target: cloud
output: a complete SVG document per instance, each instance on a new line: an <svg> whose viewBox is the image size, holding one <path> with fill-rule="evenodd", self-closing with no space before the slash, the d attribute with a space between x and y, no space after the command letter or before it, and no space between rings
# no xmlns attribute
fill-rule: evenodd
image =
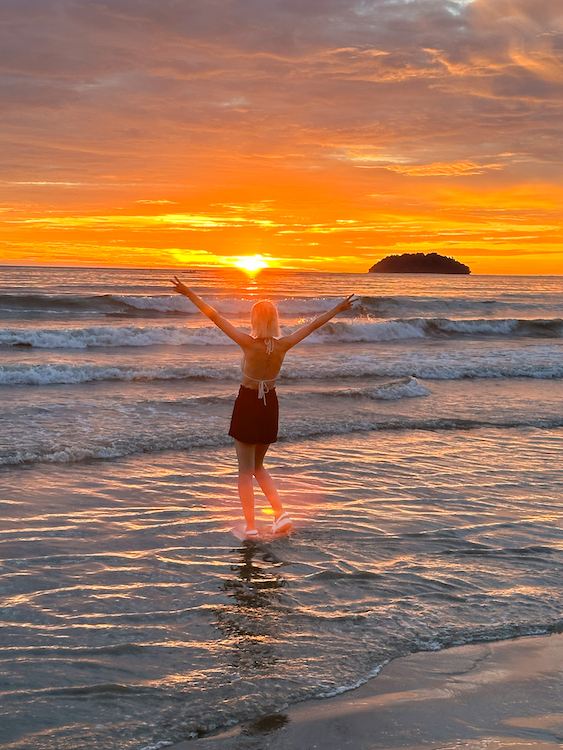
<svg viewBox="0 0 563 750"><path fill-rule="evenodd" d="M8 219L6 223L48 228L52 227L61 229L72 228L81 228L106 230L124 227L129 228L149 229L153 228L172 227L176 229L196 229L200 231L250 224L266 227L273 226L273 222L263 219L241 217L213 216L198 214L158 214L156 215L108 215L72 216L51 216L12 218Z"/></svg>
<svg viewBox="0 0 563 750"><path fill-rule="evenodd" d="M166 199L138 199L135 203L152 205L153 204L157 205L166 204L177 204L177 201L173 201Z"/></svg>
<svg viewBox="0 0 563 750"><path fill-rule="evenodd" d="M436 162L431 164L414 166L402 165L392 165L381 167L391 171L412 176L426 177L429 176L461 176L482 174L487 170L493 169L495 170L502 169L504 165L496 163L479 165L471 161L463 161L452 163L444 163Z"/></svg>
<svg viewBox="0 0 563 750"><path fill-rule="evenodd" d="M112 0L111 4L89 0L0 2L9 13L0 50L0 69L6 77L5 96L23 106L59 107L66 102L81 117L96 107L96 121L139 117L141 128L156 121L167 131L179 126L197 138L201 126L224 137L228 129L241 130L248 127L280 142L288 128L328 129L384 126L393 136L399 118L411 123L409 129L429 136L428 119L438 113L454 126L468 113L484 124L483 98L557 99L561 77L561 30L556 11L542 1L477 0L466 4L442 0L415 0L411 2L352 0L265 3L260 0L176 2L172 0ZM462 114L456 94L477 99L466 100ZM419 117L406 117L408 109Z"/></svg>
<svg viewBox="0 0 563 750"><path fill-rule="evenodd" d="M1 198L8 203L48 205L48 200L73 202L69 215L96 197L102 216L116 216L114 205L167 198L188 215L214 216L212 204L255 205L265 196L287 201L297 221L323 224L321 195L361 213L370 194L393 195L389 203L411 206L422 180L511 187L544 179L560 186L563 109L563 16L559 3L547 0L169 0L0 0L0 102L4 115L0 135ZM169 189L148 192L147 184ZM404 185L417 183L411 194Z"/></svg>

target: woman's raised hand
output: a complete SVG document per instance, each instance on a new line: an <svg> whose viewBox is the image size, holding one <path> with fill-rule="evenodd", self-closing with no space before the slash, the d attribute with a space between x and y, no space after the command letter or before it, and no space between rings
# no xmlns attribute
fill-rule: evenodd
<svg viewBox="0 0 563 750"><path fill-rule="evenodd" d="M338 312L345 311L351 308L355 299L355 294L351 294L335 306Z"/></svg>
<svg viewBox="0 0 563 750"><path fill-rule="evenodd" d="M181 294L185 294L188 290L188 287L180 280L179 280L177 276L173 276L175 277L169 281L172 283L174 288L174 291Z"/></svg>

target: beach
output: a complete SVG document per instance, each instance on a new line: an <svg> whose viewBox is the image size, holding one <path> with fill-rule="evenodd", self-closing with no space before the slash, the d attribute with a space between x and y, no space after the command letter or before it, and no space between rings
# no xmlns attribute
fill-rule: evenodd
<svg viewBox="0 0 563 750"><path fill-rule="evenodd" d="M246 331L252 301L265 296L277 302L283 331L291 331L354 290L361 297L355 308L330 323L288 355L277 384L281 413L280 436L265 460L295 524L292 535L270 538L271 510L257 490L257 520L264 539L243 544L234 532L241 522L234 448L226 432L240 377L240 351L167 286L167 272L148 270L0 270L1 568L1 745L12 750L100 750L117 746L122 750L188 745L259 747L307 744L334 709L351 742L382 747L498 747L508 738L547 747L557 733L557 633L563 628L561 570L563 531L561 452L563 433L563 285L558 277L393 278L370 275L274 271L251 279L212 269L190 274L195 290ZM279 732L250 735L245 730L268 716L290 717ZM452 715L439 736L432 717ZM388 715L388 728L372 726L381 709ZM532 695L525 710L518 694Z"/></svg>
<svg viewBox="0 0 563 750"><path fill-rule="evenodd" d="M322 701L311 701L226 731L217 736L173 745L169 750L253 750L267 748L274 750L354 749L359 750L397 748L404 750L450 750L461 748L476 750L533 748L543 750L560 747L563 730L561 699L563 688L563 635L552 635L457 647L434 653L421 653L398 659L383 668L379 676L350 693Z"/></svg>

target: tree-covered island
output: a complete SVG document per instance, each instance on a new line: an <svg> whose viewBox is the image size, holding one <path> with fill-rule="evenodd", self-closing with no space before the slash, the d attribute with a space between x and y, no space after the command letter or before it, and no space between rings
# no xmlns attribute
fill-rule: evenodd
<svg viewBox="0 0 563 750"><path fill-rule="evenodd" d="M405 253L401 255L391 255L384 258L373 265L369 270L370 273L419 273L442 274L470 274L471 270L468 266L450 257L440 255L436 252L427 254L421 253Z"/></svg>

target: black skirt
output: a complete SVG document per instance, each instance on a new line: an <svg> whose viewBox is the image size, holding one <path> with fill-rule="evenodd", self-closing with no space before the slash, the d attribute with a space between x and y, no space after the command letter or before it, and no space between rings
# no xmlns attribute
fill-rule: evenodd
<svg viewBox="0 0 563 750"><path fill-rule="evenodd" d="M230 426L229 435L242 442L250 444L269 444L277 441L279 409L277 395L274 387L266 395L266 405L263 399L258 397L258 390L245 387L241 385L234 407Z"/></svg>

